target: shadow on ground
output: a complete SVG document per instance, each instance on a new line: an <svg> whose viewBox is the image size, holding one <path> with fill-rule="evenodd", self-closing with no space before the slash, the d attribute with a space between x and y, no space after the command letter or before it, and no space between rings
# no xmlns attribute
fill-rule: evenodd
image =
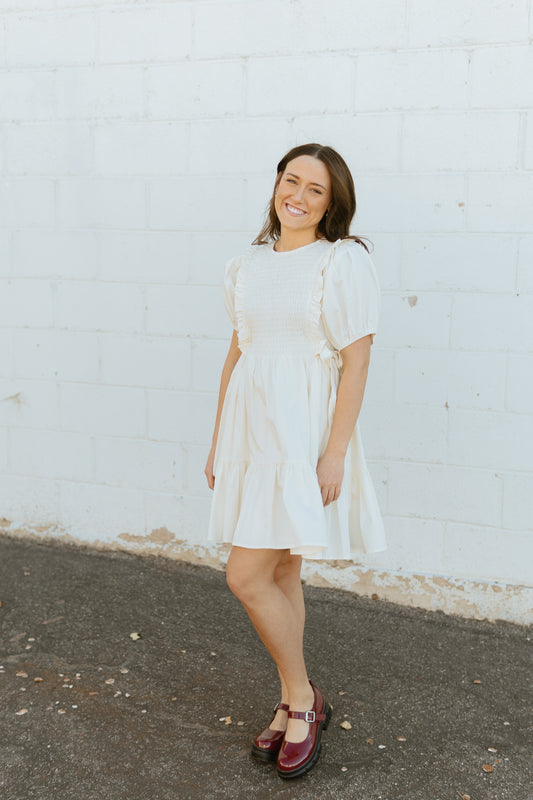
<svg viewBox="0 0 533 800"><path fill-rule="evenodd" d="M275 765L257 763L248 756L251 740L268 722L278 694L275 668L237 599L229 592L222 572L165 559L0 537L0 682L2 701L0 712L0 795L3 800L236 800L274 798L293 800L459 800L533 800L532 629L505 622L477 621L376 601L338 590L304 587L307 608L306 655L310 676L335 708L317 766L300 780L284 781L275 773ZM339 727L345 719L352 725L350 731Z"/></svg>

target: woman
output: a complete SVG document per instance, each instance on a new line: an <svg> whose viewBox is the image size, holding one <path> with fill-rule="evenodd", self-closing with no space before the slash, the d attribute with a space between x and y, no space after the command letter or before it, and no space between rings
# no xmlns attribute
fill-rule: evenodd
<svg viewBox="0 0 533 800"><path fill-rule="evenodd" d="M232 544L226 567L227 584L243 605L277 667L281 684L281 699L268 726L253 740L252 755L277 762L277 773L284 778L300 777L313 767L319 756L322 730L327 728L332 709L320 690L309 680L303 654L305 608L300 575L302 558L350 559L357 553L387 549L382 520L364 456L357 421L363 397L373 339L380 311L380 287L366 244L348 232L356 207L353 179L343 158L332 148L314 143L293 148L280 160L266 223L246 253L225 262L223 284L224 304L235 329L222 374L213 442L205 469L209 487L213 490L208 540Z"/></svg>

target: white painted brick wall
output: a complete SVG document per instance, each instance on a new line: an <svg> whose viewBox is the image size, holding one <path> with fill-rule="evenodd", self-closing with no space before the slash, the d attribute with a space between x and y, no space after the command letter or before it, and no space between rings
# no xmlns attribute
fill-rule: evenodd
<svg viewBox="0 0 533 800"><path fill-rule="evenodd" d="M89 124L76 122L67 125L63 122L48 122L22 126L18 125L6 129L5 138L6 173L11 176L22 176L26 175L49 176L91 174L93 167L93 136Z"/></svg>
<svg viewBox="0 0 533 800"><path fill-rule="evenodd" d="M5 57L7 67L39 67L62 66L72 64L94 63L96 52L96 13L90 9L81 9L76 12L50 10L46 13L32 13L22 14L5 12L4 23L6 46Z"/></svg>
<svg viewBox="0 0 533 800"><path fill-rule="evenodd" d="M244 249L260 229L277 162L292 145L312 140L332 144L346 157L355 178L358 212L352 231L370 236L383 294L382 314L360 419L367 456L386 524L389 550L360 559L370 570L533 585L533 90L533 0L386 0L377 4L367 0L160 0L5 0L0 15L0 515L15 525L56 526L81 539L127 545L132 539L166 527L186 548L205 541L211 494L203 473L213 431L221 371L232 330L220 294L223 262Z"/></svg>

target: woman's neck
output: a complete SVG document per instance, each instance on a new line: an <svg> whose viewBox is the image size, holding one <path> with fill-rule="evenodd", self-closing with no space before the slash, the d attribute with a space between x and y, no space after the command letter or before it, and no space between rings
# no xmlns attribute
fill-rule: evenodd
<svg viewBox="0 0 533 800"><path fill-rule="evenodd" d="M287 231L282 228L279 239L276 241L274 249L278 252L288 251L310 244L318 239L314 231Z"/></svg>

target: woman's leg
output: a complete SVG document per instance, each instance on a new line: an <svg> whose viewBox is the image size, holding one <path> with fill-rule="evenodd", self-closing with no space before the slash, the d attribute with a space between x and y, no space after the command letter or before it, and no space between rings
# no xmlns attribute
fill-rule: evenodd
<svg viewBox="0 0 533 800"><path fill-rule="evenodd" d="M252 549L233 546L225 569L228 586L242 603L262 641L277 665L292 710L309 710L314 702L314 694L309 682L303 656L303 627L304 617L302 613L303 597L299 598L294 582L294 572L291 579L288 575L292 570L281 564L289 556L288 550ZM302 741L310 728L304 720L288 720L287 737L290 741ZM287 587L296 608L274 579L276 570L281 581Z"/></svg>
<svg viewBox="0 0 533 800"><path fill-rule="evenodd" d="M291 555L289 551L284 551L284 554L276 566L274 573L274 580L291 604L297 620L299 635L303 651L303 641L305 621L305 608L301 580L302 556ZM278 710L270 726L274 730L286 731L288 718L286 711ZM289 705L289 692L282 673L278 670L281 686L281 702Z"/></svg>

